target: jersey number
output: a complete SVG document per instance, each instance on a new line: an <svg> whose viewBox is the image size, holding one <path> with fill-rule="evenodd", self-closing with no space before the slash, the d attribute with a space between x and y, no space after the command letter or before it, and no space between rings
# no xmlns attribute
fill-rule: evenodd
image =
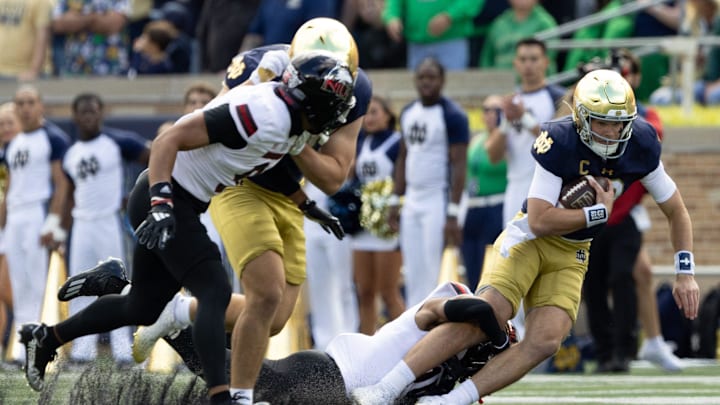
<svg viewBox="0 0 720 405"><path fill-rule="evenodd" d="M235 174L233 180L235 185L240 185L243 179L248 177L252 177L263 173L269 164L267 162L256 166L251 170L247 172L240 174ZM220 193L227 186L219 183L216 187L215 192Z"/></svg>

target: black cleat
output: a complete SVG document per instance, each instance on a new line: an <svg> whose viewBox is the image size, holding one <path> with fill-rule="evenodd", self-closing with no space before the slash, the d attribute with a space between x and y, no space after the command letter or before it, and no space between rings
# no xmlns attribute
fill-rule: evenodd
<svg viewBox="0 0 720 405"><path fill-rule="evenodd" d="M25 365L24 367L26 380L32 389L39 392L44 388L44 378L47 364L55 359L56 355L56 350L44 347L43 343L49 332L48 327L44 324L32 323L28 323L22 325L19 331L20 337L20 342L25 346L26 354Z"/></svg>
<svg viewBox="0 0 720 405"><path fill-rule="evenodd" d="M126 273L125 264L119 259L110 257L104 261L101 261L98 265L91 269L71 277L60 287L57 296L58 300L63 301L68 301L79 296L99 296L111 294L119 294L129 282Z"/></svg>

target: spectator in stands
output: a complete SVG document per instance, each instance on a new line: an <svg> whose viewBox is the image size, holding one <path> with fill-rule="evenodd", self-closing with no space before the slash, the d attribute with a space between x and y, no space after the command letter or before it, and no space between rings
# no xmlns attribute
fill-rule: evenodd
<svg viewBox="0 0 720 405"><path fill-rule="evenodd" d="M55 7L52 24L52 30L54 34L64 35L63 62L58 68L60 76L94 75L99 76L120 75L127 71L129 64L129 39L126 31L127 17L129 10L128 0L58 0Z"/></svg>
<svg viewBox="0 0 720 405"><path fill-rule="evenodd" d="M50 20L53 4L52 0L0 0L0 47L3 51L3 56L0 60L0 79L7 78L15 78L21 81L33 80L43 75L50 35Z"/></svg>
<svg viewBox="0 0 720 405"><path fill-rule="evenodd" d="M420 63L415 71L414 84L419 97L404 108L400 118L402 140L398 157L395 163L394 184L395 200L389 209L388 221L392 229L400 232L400 245L403 257L406 306L417 305L437 284L444 245L459 246L462 235L458 222L459 202L464 188L469 127L467 114L457 103L442 95L445 79L445 68L436 58L427 58ZM399 204L399 195L405 195L401 211Z"/></svg>
<svg viewBox="0 0 720 405"><path fill-rule="evenodd" d="M240 48L252 20L256 14L261 0L247 0L243 1L231 0L205 0L198 22L196 35L199 43L200 53L200 70L204 72L222 72L229 66L232 59Z"/></svg>
<svg viewBox="0 0 720 405"><path fill-rule="evenodd" d="M696 67L702 72L700 79L694 84L694 98L696 102L711 105L720 104L720 46L701 46L698 51ZM697 36L709 35L716 36L720 35L720 17L718 13L720 6L720 1L714 0L691 0L686 2L684 17L681 27L681 31L684 35ZM650 102L654 104L665 105L682 102L682 93L680 89L669 86L663 86L653 92L650 96Z"/></svg>
<svg viewBox="0 0 720 405"><path fill-rule="evenodd" d="M337 18L335 0L290 1L282 0L262 0L256 15L253 19L248 31L243 40L240 50L245 51L264 45L286 43L290 43L297 29L308 20L318 17L324 17Z"/></svg>
<svg viewBox="0 0 720 405"><path fill-rule="evenodd" d="M178 38L179 32L171 23L166 20L157 20L149 23L144 27L143 32L135 41L133 47L134 52L131 63L130 69L128 74L132 77L137 74L154 74L183 73L178 71L169 56L167 50L170 44Z"/></svg>
<svg viewBox="0 0 720 405"><path fill-rule="evenodd" d="M6 222L6 216L4 210L4 206L1 202L4 200L7 189L8 167L4 154L6 145L20 132L21 128L14 104L11 102L0 104L0 364L5 359L7 344L9 340L13 319L13 300L12 289L3 239L3 235Z"/></svg>
<svg viewBox="0 0 720 405"><path fill-rule="evenodd" d="M78 139L68 150L63 159L63 168L70 180L70 202L66 208L71 209L72 227L69 254L69 276L73 276L109 257L115 257L124 261L123 236L119 212L124 195L123 184L123 159L147 165L149 154L148 145L138 139L129 137L114 137L102 131L104 104L98 94L84 93L76 96L72 102L73 121L77 129ZM128 326L110 331L112 353L117 362L131 364L130 345L131 330ZM75 339L70 354L70 361L87 364L97 356L97 334ZM70 306L71 314L77 313L94 300L88 296L71 301Z"/></svg>
<svg viewBox="0 0 720 405"><path fill-rule="evenodd" d="M674 0L666 3L660 3L649 7L635 15L634 31L631 37L650 37L671 36L678 35L682 19L682 6L683 0ZM636 99L641 100L647 100L652 92L661 86L661 78L669 72L669 57L659 52L641 57L641 62L644 67L642 81L635 91Z"/></svg>
<svg viewBox="0 0 720 405"><path fill-rule="evenodd" d="M493 21L488 31L482 51L479 66L483 68L510 69L514 67L514 61L516 57L516 45L521 39L531 37L535 33L557 26L556 21L542 6L538 4L538 0L508 0L512 8L504 12ZM546 52L548 60L548 73L555 73L555 52Z"/></svg>
<svg viewBox="0 0 720 405"><path fill-rule="evenodd" d="M397 236L384 239L371 233L366 229L352 237L353 253L353 271L357 290L360 325L359 331L372 336L378 327L378 312L377 299L379 294L385 307L388 322L393 320L406 309L400 289L402 259ZM396 130L396 119L388 102L379 96L373 96L363 123L363 131L358 143L355 165L355 175L361 185L392 178L400 146L401 136Z"/></svg>
<svg viewBox="0 0 720 405"><path fill-rule="evenodd" d="M715 105L720 104L720 46L715 45L701 53L704 57L704 72L700 81L696 84L695 93L696 100L709 105ZM699 0L703 4L704 10L698 10L700 16L705 18L709 28L706 34L716 37L720 36L720 2L713 0Z"/></svg>
<svg viewBox="0 0 720 405"><path fill-rule="evenodd" d="M6 159L9 169L9 187L4 201L7 217L4 240L11 281L13 286L15 323L19 325L37 319L40 315L48 269L48 248L56 248L65 241L67 233L60 224L68 193L68 180L62 169L62 159L68 147L69 138L62 130L44 118L44 109L39 90L26 84L16 91L14 101L22 131L12 139L6 148ZM19 344L17 351L11 355L16 361L25 359Z"/></svg>
<svg viewBox="0 0 720 405"><path fill-rule="evenodd" d="M576 31L572 37L576 40L626 38L632 35L634 28L634 15L625 15L616 17L604 23L584 27ZM577 68L580 64L589 62L594 58L606 59L609 55L608 49L590 48L576 48L569 51L566 58L564 70L572 70ZM625 3L623 0L601 0L598 11L606 12L614 10L618 8Z"/></svg>
<svg viewBox="0 0 720 405"><path fill-rule="evenodd" d="M463 236L461 248L466 274L467 283L473 291L478 283L483 267L485 253L487 246L492 244L504 227L503 218L503 209L504 195L507 183L507 165L504 158L494 163L490 161L485 144L490 134L497 129L502 119L503 99L501 95L490 95L482 103L484 131L472 137L468 149L466 184L465 190L468 194L467 210L463 227Z"/></svg>
<svg viewBox="0 0 720 405"><path fill-rule="evenodd" d="M491 22L510 7L508 0L494 0L492 1L485 1L481 7L480 11L473 20L474 28L470 40L470 50L469 61L470 67L478 67L480 61L480 57Z"/></svg>
<svg viewBox="0 0 720 405"><path fill-rule="evenodd" d="M364 69L393 68L406 67L406 45L404 39L398 42L391 39L386 30L382 18L382 13L385 7L386 0L346 0L342 12L342 21L353 34L356 40L359 54L361 55L360 64Z"/></svg>
<svg viewBox="0 0 720 405"><path fill-rule="evenodd" d="M459 1L443 0L430 2L419 0L402 1L398 0L387 0L383 14L383 20L390 38L399 43L404 39L407 45L407 67L413 70L417 69L422 61L429 57L437 59L448 70L463 70L469 66L469 38L472 33L473 25L473 19L479 12L481 5L481 0L463 0Z"/></svg>

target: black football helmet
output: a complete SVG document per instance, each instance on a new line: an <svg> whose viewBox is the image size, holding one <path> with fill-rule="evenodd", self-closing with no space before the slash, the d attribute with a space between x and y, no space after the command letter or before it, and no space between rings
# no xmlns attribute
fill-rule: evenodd
<svg viewBox="0 0 720 405"><path fill-rule="evenodd" d="M312 133L317 134L335 129L342 120L343 116L347 113L348 107L354 103L353 91L354 81L348 65L329 52L325 51L311 51L293 57L284 72L282 80L291 98L297 103L307 119L311 127L306 129Z"/></svg>

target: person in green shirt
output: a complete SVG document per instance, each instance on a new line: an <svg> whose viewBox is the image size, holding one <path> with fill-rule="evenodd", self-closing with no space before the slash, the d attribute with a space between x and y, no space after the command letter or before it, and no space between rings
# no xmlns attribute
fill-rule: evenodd
<svg viewBox="0 0 720 405"><path fill-rule="evenodd" d="M579 29L573 36L573 40L600 39L627 38L632 36L634 28L634 15L633 14L616 17L604 23L589 26ZM569 70L576 69L579 64L590 62L594 57L598 57L604 60L608 57L609 53L608 49L593 48L589 49L576 48L569 51L567 55L564 70ZM622 0L605 1L605 6L601 8L604 13L618 8L626 1Z"/></svg>
<svg viewBox="0 0 720 405"><path fill-rule="evenodd" d="M473 291L479 280L482 271L486 247L492 244L504 227L503 220L503 209L504 193L507 183L506 171L507 169L505 159L497 163L491 163L484 145L490 132L496 129L501 121L503 98L498 95L490 95L482 102L483 118L486 129L472 138L468 147L466 181L466 191L468 195L467 211L463 227L463 238L461 249L468 285Z"/></svg>
<svg viewBox="0 0 720 405"><path fill-rule="evenodd" d="M505 69L509 70L513 68L513 61L515 57L515 46L521 39L531 37L536 33L558 26L555 20L536 0L510 0L511 9L507 10L495 19L491 24L482 49L479 66L485 68ZM548 51L548 56L551 62L548 69L548 73L554 73L556 69L555 61L556 53Z"/></svg>
<svg viewBox="0 0 720 405"><path fill-rule="evenodd" d="M438 0L430 2L422 0L387 0L383 12L382 18L389 36L393 41L400 42L405 39L407 43L407 68L414 70L425 57L433 57L439 60L447 70L462 70L467 68L469 64L469 37L474 32L473 19L478 13L484 0Z"/></svg>

